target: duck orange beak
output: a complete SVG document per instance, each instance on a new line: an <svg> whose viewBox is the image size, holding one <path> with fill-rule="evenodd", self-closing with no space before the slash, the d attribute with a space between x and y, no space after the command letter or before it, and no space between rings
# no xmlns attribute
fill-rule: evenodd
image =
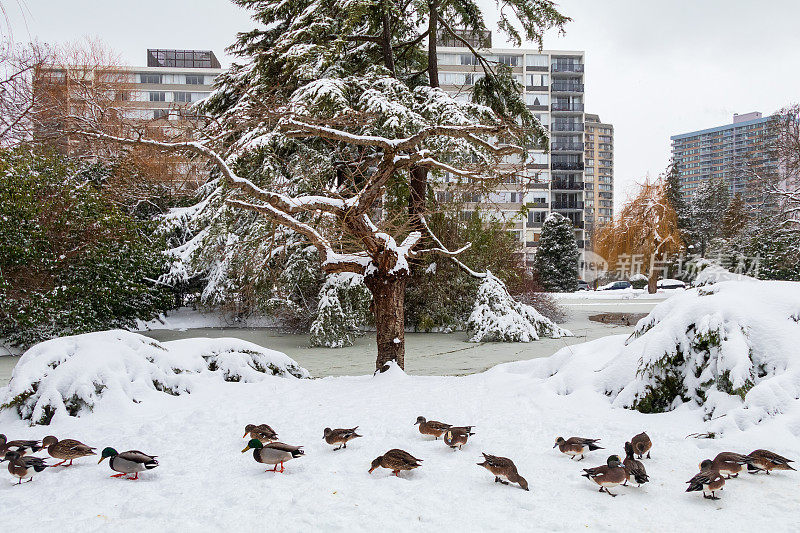
<svg viewBox="0 0 800 533"><path fill-rule="evenodd" d="M371 474L374 470L377 467L373 467L369 469L368 473Z"/></svg>
<svg viewBox="0 0 800 533"><path fill-rule="evenodd" d="M240 452L243 453L244 453L250 449L251 449L249 445L249 444Z"/></svg>

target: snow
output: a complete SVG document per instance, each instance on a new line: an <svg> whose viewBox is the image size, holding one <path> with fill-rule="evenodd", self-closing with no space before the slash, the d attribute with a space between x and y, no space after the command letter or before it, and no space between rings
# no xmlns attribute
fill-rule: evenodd
<svg viewBox="0 0 800 533"><path fill-rule="evenodd" d="M613 407L611 400L585 382L565 388L548 373L571 358L590 365L582 374L588 379L594 370L602 368L625 337L610 337L572 348L576 355L559 354L553 358L500 365L485 373L461 377L422 377L406 375L394 365L385 374L305 380L268 376L256 383L233 383L215 379L198 379L190 395L150 394L136 405L117 397L106 397L93 411L79 418L59 417L49 426L30 427L11 411L0 412L0 425L10 438L41 438L49 434L81 440L93 446L140 450L158 455L160 467L142 474L139 481L112 480L108 466L91 459L77 461L74 467L49 469L19 487L3 467L0 471L0 497L4 506L3 529L10 531L45 530L75 531L208 530L281 530L370 531L379 526L383 531L427 531L451 529L455 519L469 531L559 531L592 530L675 531L702 528L704 532L727 531L734 525L788 532L796 527L798 472L780 472L729 480L716 503L682 491L700 461L723 451L749 452L764 446L791 458L800 459L800 443L789 427L779 423L729 433L710 441L684 437L709 428L698 410L686 408L653 416ZM610 453L622 453L623 442L645 429L654 442L651 460L643 460L652 480L642 487L617 487L617 499L597 492L597 486L581 477L581 469L602 464ZM304 445L305 456L287 463L285 474L267 472L247 454L241 454L243 426L248 423L269 423L286 443ZM420 435L413 423L418 415L455 424L475 424L474 435L461 451L451 451L441 442ZM476 465L483 452L509 457L531 484L531 492L494 483L491 474ZM422 467L394 479L385 469L368 474L370 460L397 446L424 460ZM558 435L601 438L602 449L577 464L551 448ZM364 435L337 453L321 439L323 427L355 427Z"/></svg>
<svg viewBox="0 0 800 533"><path fill-rule="evenodd" d="M232 381L253 382L262 380L267 374L307 378L309 373L286 355L239 339L185 339L162 343L136 333L120 330L111 330L53 339L37 344L24 353L15 367L8 386L0 389L0 405L8 405L20 416L35 423L72 416L80 416L92 411L103 400L109 398L128 403L136 403L153 396L186 394L191 392L199 379Z"/></svg>

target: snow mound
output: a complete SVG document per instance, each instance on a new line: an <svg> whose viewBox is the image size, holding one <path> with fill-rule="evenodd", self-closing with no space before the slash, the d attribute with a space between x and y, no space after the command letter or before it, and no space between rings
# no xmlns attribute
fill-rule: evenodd
<svg viewBox="0 0 800 533"><path fill-rule="evenodd" d="M545 367L539 369L542 377L554 383L558 391L565 393L587 387L610 396L613 406L636 409L646 413L670 411L685 403L701 406L706 420L715 419L716 430L737 429L741 430L783 413L796 412L800 409L800 354L797 349L800 338L800 282L743 280L727 281L688 290L658 304L649 315L639 321L633 334L623 342L621 337L610 338L600 351L596 349L577 350L575 354L562 350L551 357Z"/></svg>
<svg viewBox="0 0 800 533"><path fill-rule="evenodd" d="M122 330L110 330L54 339L37 344L25 352L14 369L9 385L0 389L0 409L14 409L21 418L36 424L49 424L54 416L77 416L94 408L103 397L112 396L127 402L140 402L146 395L156 391L172 395L179 395L191 392L195 376L206 374L231 382L257 382L269 375L300 378L309 378L308 372L283 353L266 349L250 342L228 338L215 339L195 338L161 343L139 334Z"/></svg>
<svg viewBox="0 0 800 533"><path fill-rule="evenodd" d="M701 259L694 261L692 266L698 273L692 284L697 287L709 285L725 281L757 281L757 279L743 274L731 272L723 267L708 260Z"/></svg>
<svg viewBox="0 0 800 533"><path fill-rule="evenodd" d="M554 322L540 314L534 307L516 301L509 294L501 280L487 272L486 276L479 287L476 301L468 321L468 327L475 332L469 342L529 342L537 340L543 336L556 338L566 336L572 336L571 332L558 326Z"/></svg>

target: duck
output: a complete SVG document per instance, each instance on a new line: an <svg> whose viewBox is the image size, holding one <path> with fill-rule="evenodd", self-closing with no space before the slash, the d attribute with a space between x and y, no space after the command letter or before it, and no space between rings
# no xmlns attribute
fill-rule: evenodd
<svg viewBox="0 0 800 533"><path fill-rule="evenodd" d="M256 461L260 463L274 465L272 470L268 469L265 471L270 471L283 473L285 469L284 464L287 461L301 456L305 453L302 449L302 446L295 446L276 441L265 444L258 439L252 438L241 452L244 453L251 449L253 450L253 456ZM277 469L280 465L280 470Z"/></svg>
<svg viewBox="0 0 800 533"><path fill-rule="evenodd" d="M8 461L8 472L19 479L17 484L21 484L24 478L29 482L33 480L34 473L39 473L49 466L42 457L26 457L14 450L6 451L0 462Z"/></svg>
<svg viewBox="0 0 800 533"><path fill-rule="evenodd" d="M251 438L259 439L264 444L278 440L278 435L269 425L265 424L256 425L254 424L246 424L243 438L247 437L249 433Z"/></svg>
<svg viewBox="0 0 800 533"><path fill-rule="evenodd" d="M717 500L716 491L722 490L725 483L725 479L717 469L712 460L706 459L699 464L700 472L687 482L689 485L685 492L703 491L703 497L707 499Z"/></svg>
<svg viewBox="0 0 800 533"><path fill-rule="evenodd" d="M356 432L358 426L348 429L337 429L325 428L323 434L323 438L328 444L332 445L339 444L339 446L333 449L335 451L346 447L347 442L356 438L363 437Z"/></svg>
<svg viewBox="0 0 800 533"><path fill-rule="evenodd" d="M380 467L392 470L392 474L399 477L399 472L405 470L412 470L421 466L422 459L417 459L406 451L399 449L391 449L383 455L376 458L372 461L369 471L370 475L376 468Z"/></svg>
<svg viewBox="0 0 800 533"><path fill-rule="evenodd" d="M452 427L452 425L436 421L435 420L427 421L425 417L419 416L414 424L419 424L419 432L424 435L430 435L434 436L436 441L448 428Z"/></svg>
<svg viewBox="0 0 800 533"><path fill-rule="evenodd" d="M747 455L753 460L747 466L748 472L755 474L760 471L764 471L769 475L771 470L796 470L787 463L795 462L768 450L762 449L757 449Z"/></svg>
<svg viewBox="0 0 800 533"><path fill-rule="evenodd" d="M636 435L630 441L633 447L634 452L638 455L638 459L642 459L644 454L647 453L647 458L650 459L650 450L652 447L652 442L646 432L641 433Z"/></svg>
<svg viewBox="0 0 800 533"><path fill-rule="evenodd" d="M156 468L159 464L154 455L150 455L137 450L130 450L119 453L113 448L107 447L102 450L98 464L108 458L110 468L119 473L109 476L116 478L121 478L134 473L134 477L125 479L138 480L139 472Z"/></svg>
<svg viewBox="0 0 800 533"><path fill-rule="evenodd" d="M627 486L627 481L632 476L637 484L641 485L649 481L649 477L642 462L634 458L634 447L631 442L626 442L624 446L626 456L623 462L623 467L625 468L628 478L623 484Z"/></svg>
<svg viewBox="0 0 800 533"><path fill-rule="evenodd" d="M474 426L466 426L462 427L451 427L446 430L444 434L444 443L452 448L455 452L456 448L461 449L463 445L467 443L468 437L474 435L471 431Z"/></svg>
<svg viewBox="0 0 800 533"><path fill-rule="evenodd" d="M20 456L24 456L30 453L35 453L42 449L42 446L39 440L16 440L8 441L6 435L0 433L0 454L4 455L7 451L16 451Z"/></svg>
<svg viewBox="0 0 800 533"><path fill-rule="evenodd" d="M600 439L592 439L576 437L571 437L565 440L563 437L558 437L555 442L554 448L558 447L561 452L568 455L573 459L580 454L580 459L577 460L579 461L583 459L586 452L600 449L604 449L596 444Z"/></svg>
<svg viewBox="0 0 800 533"><path fill-rule="evenodd" d="M617 494L610 493L609 488L617 486L628 480L628 475L626 470L622 464L618 455L610 455L607 460L607 464L602 466L592 468L584 469L582 476L593 481L600 486L599 492L605 492L611 496L616 498Z"/></svg>
<svg viewBox="0 0 800 533"><path fill-rule="evenodd" d="M48 452L50 456L56 459L60 459L63 461L50 466L72 466L74 459L95 455L94 448L73 439L65 439L59 440L53 435L45 437L42 441L42 445ZM70 464L64 465L68 460Z"/></svg>
<svg viewBox="0 0 800 533"><path fill-rule="evenodd" d="M482 452L485 461L476 464L485 468L495 476L495 481L505 485L512 483L517 483L524 490L529 491L528 482L518 472L514 463L511 459L488 454Z"/></svg>
<svg viewBox="0 0 800 533"><path fill-rule="evenodd" d="M739 473L743 470L743 465L750 464L754 464L753 458L740 454L732 452L721 452L714 458L713 462L715 470L719 472L720 475L727 476L727 480L733 477L738 477Z"/></svg>

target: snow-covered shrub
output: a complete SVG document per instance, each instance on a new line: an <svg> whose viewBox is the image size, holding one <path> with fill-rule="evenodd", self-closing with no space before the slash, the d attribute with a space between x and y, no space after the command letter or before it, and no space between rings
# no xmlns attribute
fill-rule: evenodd
<svg viewBox="0 0 800 533"><path fill-rule="evenodd" d="M534 260L533 270L537 275L542 286L547 290L553 292L575 292L578 288L578 261L580 256L572 222L564 216L554 212L548 216L543 225L541 234Z"/></svg>
<svg viewBox="0 0 800 533"><path fill-rule="evenodd" d="M316 318L311 326L311 335L310 342L312 346L322 346L332 348L338 348L352 345L361 328L367 324L370 317L370 310L371 294L364 284L363 275L351 273L336 273L328 276L320 291Z"/></svg>
<svg viewBox="0 0 800 533"><path fill-rule="evenodd" d="M542 315L534 307L519 302L513 299L500 279L488 272L486 276L479 287L473 310L468 321L469 328L474 331L471 342L531 342L543 336L550 337L572 336L571 332L559 327L552 321Z"/></svg>
<svg viewBox="0 0 800 533"><path fill-rule="evenodd" d="M602 368L594 369L588 357L597 357L596 353L585 354L586 361L570 361L567 353L559 356L553 378L564 384L563 388L571 390L588 381L597 390L610 396L615 406L637 409L643 412L662 412L671 410L686 402L702 407L707 419L725 416L725 423L742 428L778 414L800 409L800 352L796 349L800 338L800 282L737 280L698 287L675 295L660 304L646 317L639 321L635 331L624 343L615 345Z"/></svg>
<svg viewBox="0 0 800 533"><path fill-rule="evenodd" d="M632 275L629 279L631 286L635 289L645 289L648 285L648 277L640 273Z"/></svg>
<svg viewBox="0 0 800 533"><path fill-rule="evenodd" d="M177 395L191 392L195 377L201 375L218 376L225 381L240 382L256 382L269 375L300 378L310 377L308 372L286 355L239 339L186 339L161 343L139 334L121 330L111 330L49 340L33 346L20 359L7 386L0 390L0 409L14 409L20 417L36 424L48 424L54 416L77 416L93 409L106 396L126 401L139 402L154 391Z"/></svg>

